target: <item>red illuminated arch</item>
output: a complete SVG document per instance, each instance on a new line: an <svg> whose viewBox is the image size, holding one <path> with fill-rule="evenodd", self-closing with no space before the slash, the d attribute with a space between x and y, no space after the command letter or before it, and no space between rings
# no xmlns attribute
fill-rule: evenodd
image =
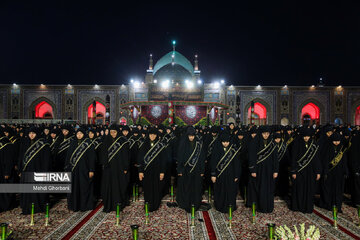
<svg viewBox="0 0 360 240"><path fill-rule="evenodd" d="M262 125L266 124L267 112L267 111L266 107L262 104L258 102L257 101L254 105L254 115L255 125ZM248 110L248 116L249 124L251 121L251 105Z"/></svg>
<svg viewBox="0 0 360 240"><path fill-rule="evenodd" d="M360 106L358 106L356 110L355 119L355 125L360 125Z"/></svg>
<svg viewBox="0 0 360 240"><path fill-rule="evenodd" d="M301 115L302 120L305 121L304 119L306 118L306 121L310 121L309 123L313 122L314 123L318 124L320 119L320 108L316 105L315 104L310 102L302 108Z"/></svg>
<svg viewBox="0 0 360 240"><path fill-rule="evenodd" d="M39 103L35 106L35 118L43 118L52 119L53 117L53 109L51 105L45 101L43 101Z"/></svg>
<svg viewBox="0 0 360 240"><path fill-rule="evenodd" d="M94 113L93 104L91 103L88 108L88 122L91 123L95 116L95 119L99 119L104 120L105 118L106 109L104 105L101 103L97 101L96 102L96 106L95 110L96 110L95 115L94 117Z"/></svg>

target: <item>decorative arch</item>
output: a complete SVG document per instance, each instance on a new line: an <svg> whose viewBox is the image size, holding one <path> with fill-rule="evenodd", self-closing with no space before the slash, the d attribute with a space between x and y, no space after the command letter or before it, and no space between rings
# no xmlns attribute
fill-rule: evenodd
<svg viewBox="0 0 360 240"><path fill-rule="evenodd" d="M94 100L96 103L96 117L95 122L99 124L104 124L105 122L105 115L106 109L105 107L106 105L104 100L98 97L93 97L95 98L90 99L83 105L82 114L83 117L82 121L85 123L91 124L92 122L92 113L93 108L92 106ZM99 110L98 108L99 105Z"/></svg>
<svg viewBox="0 0 360 240"><path fill-rule="evenodd" d="M360 99L351 104L350 110L351 122L352 125L360 125Z"/></svg>
<svg viewBox="0 0 360 240"><path fill-rule="evenodd" d="M53 110L50 104L45 101L43 101L41 102L35 106L35 118L39 119L38 118L42 119L46 118L47 119L53 119Z"/></svg>
<svg viewBox="0 0 360 240"><path fill-rule="evenodd" d="M301 109L301 120L303 125L311 125L315 123L315 124L319 125L320 121L320 108L316 105L313 103L311 102L307 104Z"/></svg>
<svg viewBox="0 0 360 240"><path fill-rule="evenodd" d="M320 102L313 98L309 98L299 105L298 112L299 120L298 118L299 124L311 124L311 125L315 123L317 125L323 124L324 119L325 109L324 107Z"/></svg>
<svg viewBox="0 0 360 240"><path fill-rule="evenodd" d="M35 118L44 119L53 119L57 117L55 116L56 110L56 105L49 99L45 97L40 97L32 102L29 109L29 114L30 118L35 119Z"/></svg>
<svg viewBox="0 0 360 240"><path fill-rule="evenodd" d="M355 125L360 125L360 105L356 108L355 117Z"/></svg>
<svg viewBox="0 0 360 240"><path fill-rule="evenodd" d="M251 100L255 103L254 105L255 121L255 125L265 125L271 122L272 122L272 118L271 109L270 105L262 99L258 98ZM250 115L251 117L251 101L245 106L246 118L246 124L250 124L251 122Z"/></svg>

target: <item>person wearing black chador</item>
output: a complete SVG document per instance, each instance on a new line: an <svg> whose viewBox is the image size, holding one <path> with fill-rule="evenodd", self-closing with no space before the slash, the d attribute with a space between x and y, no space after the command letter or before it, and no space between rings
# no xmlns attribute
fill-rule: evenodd
<svg viewBox="0 0 360 240"><path fill-rule="evenodd" d="M62 127L62 135L60 138L60 143L59 143L57 148L55 151L56 153L54 167L54 171L58 171L60 172L64 170L67 153L69 147L71 142L74 138L74 136L72 134L72 130L71 126L65 125L63 126Z"/></svg>
<svg viewBox="0 0 360 240"><path fill-rule="evenodd" d="M88 136L94 146L95 156L95 167L94 180L93 178L94 184L94 192L96 199L100 198L101 194L101 184L102 170L102 166L100 162L101 148L102 142L102 138L97 136L97 132L98 133L94 128L93 130L92 128L88 130Z"/></svg>
<svg viewBox="0 0 360 240"><path fill-rule="evenodd" d="M2 183L6 184L13 183L14 181L14 176L15 174L14 169L15 165L14 160L14 151L13 144L9 138L3 134L2 130L0 130L0 184ZM15 195L11 193L0 193L0 212L9 210L13 208L14 206L15 199Z"/></svg>
<svg viewBox="0 0 360 240"><path fill-rule="evenodd" d="M360 150L359 152L360 146L360 131L356 130L354 130L352 134L352 136L351 147L348 156L349 168L350 180L349 178L351 189L351 198L353 206L355 206L360 205Z"/></svg>
<svg viewBox="0 0 360 240"><path fill-rule="evenodd" d="M93 180L95 169L95 156L94 146L89 138L85 137L86 133L85 129L79 128L76 133L76 136L74 140L72 140L68 149L67 154L65 165L65 170L71 172L72 172L71 191L67 198L68 200L68 209L74 211L85 211L94 209L95 205L94 188Z"/></svg>
<svg viewBox="0 0 360 240"><path fill-rule="evenodd" d="M224 213L228 212L229 206L232 205L233 210L236 210L236 197L237 195L240 165L240 159L238 153L242 148L237 146L231 142L231 137L229 133L225 132L220 135L218 143L217 141L212 152L210 164L211 170L211 180L214 184L214 205L217 210Z"/></svg>
<svg viewBox="0 0 360 240"><path fill-rule="evenodd" d="M328 163L323 171L324 174L320 182L320 188L321 192L320 199L320 207L330 210L335 205L340 213L341 209L343 197L345 176L349 175L348 174L347 163L347 149L345 145L341 143L341 135L336 132L331 135L332 144L327 152L325 158L327 163Z"/></svg>
<svg viewBox="0 0 360 240"><path fill-rule="evenodd" d="M301 130L301 135L298 139L294 140L294 144L292 149L291 160L291 176L293 184L292 186L291 203L291 207L293 211L299 211L305 213L312 213L314 206L314 197L316 190L316 182L320 179L321 167L321 163L319 157L319 147L316 143L314 139L312 139L313 134L311 129L307 128Z"/></svg>
<svg viewBox="0 0 360 240"><path fill-rule="evenodd" d="M279 176L276 181L275 194L278 196L285 198L288 196L289 188L289 171L288 169L290 164L289 163L290 156L289 151L289 144L282 137L280 133L276 133L272 136L278 148L277 151L278 151L279 171Z"/></svg>
<svg viewBox="0 0 360 240"><path fill-rule="evenodd" d="M27 172L48 172L50 168L50 150L49 143L44 140L45 139L39 137L39 130L32 126L28 131L28 138L24 139L21 145L20 144L19 160L18 164L20 173L20 183L25 183L26 176L25 176ZM21 193L20 196L20 205L22 209L23 214L31 214L31 206L34 202L34 213L45 211L46 204L48 201L48 194L42 193Z"/></svg>
<svg viewBox="0 0 360 240"><path fill-rule="evenodd" d="M102 153L100 156L103 167L102 178L102 195L104 206L103 212L115 211L118 203L119 203L123 209L128 203L127 191L128 181L129 183L128 172L130 167L129 148L129 144L128 139L124 136L127 136L129 131L129 127L125 126L122 128L123 136L121 135L120 131L117 126L113 125L109 128L111 133L106 137L102 146Z"/></svg>
<svg viewBox="0 0 360 240"><path fill-rule="evenodd" d="M178 146L177 157L178 162L177 166L178 178L178 185L176 199L179 207L184 209L188 212L190 212L192 203L195 207L195 209L199 209L202 199L202 178L204 174L205 168L205 154L202 141L196 137L195 129L193 127L189 127L186 132L185 136L183 136Z"/></svg>
<svg viewBox="0 0 360 240"><path fill-rule="evenodd" d="M274 207L274 197L275 179L277 178L279 169L278 148L274 140L271 139L269 127L263 126L260 130L261 134L258 135L251 144L249 154L249 169L251 174L250 177L248 191L254 193L250 195L255 197L249 201L256 203L256 207L259 212L268 213L272 212Z"/></svg>
<svg viewBox="0 0 360 240"><path fill-rule="evenodd" d="M149 205L149 211L154 211L158 209L161 203L163 187L164 183L163 182L166 169L166 153L163 151L166 146L164 144L159 138L159 132L154 128L149 129L149 134L145 141L141 147L138 155L139 171L139 180L143 182L144 199Z"/></svg>

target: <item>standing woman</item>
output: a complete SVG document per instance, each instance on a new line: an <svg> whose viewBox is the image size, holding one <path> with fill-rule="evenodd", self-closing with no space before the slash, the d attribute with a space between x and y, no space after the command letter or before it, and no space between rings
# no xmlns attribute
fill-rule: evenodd
<svg viewBox="0 0 360 240"><path fill-rule="evenodd" d="M8 136L3 135L3 133L1 129L0 131L0 184L4 184L13 183L14 181L14 165L15 167L14 160L14 150L13 145ZM6 211L12 209L14 206L15 198L15 194L11 193L0 193L0 212Z"/></svg>
<svg viewBox="0 0 360 240"><path fill-rule="evenodd" d="M94 146L95 156L95 172L93 182L94 180L94 192L96 199L100 198L101 194L101 182L102 170L102 166L100 162L101 146L102 142L102 138L97 136L97 132L98 133L95 129L90 128L88 132L88 136Z"/></svg>
<svg viewBox="0 0 360 240"><path fill-rule="evenodd" d="M232 143L230 133L225 132L220 135L218 143L217 141L212 152L210 164L211 170L211 180L214 184L214 202L215 208L219 211L223 213L227 213L230 205L232 205L234 211L236 208L236 199L238 187L238 183L240 172L240 158L238 154L242 147Z"/></svg>
<svg viewBox="0 0 360 240"><path fill-rule="evenodd" d="M25 183L26 176L25 176L27 172L48 172L50 168L51 161L50 160L50 150L49 143L44 139L39 137L40 135L39 130L34 127L30 127L28 134L28 138L25 138L20 146L19 159L18 163L20 174L20 183ZM20 205L23 214L30 214L31 208L32 203L34 203L34 213L45 211L46 204L48 201L48 194L42 193L21 193L20 196Z"/></svg>
<svg viewBox="0 0 360 240"><path fill-rule="evenodd" d="M305 213L312 213L314 206L314 197L316 190L316 183L320 178L321 167L321 163L319 157L319 147L316 143L314 139L312 138L313 134L311 129L306 128L301 130L301 137L295 140L294 145L292 149L291 160L291 175L293 183L291 198L292 196L291 202L292 206L291 207L293 211L299 211Z"/></svg>
<svg viewBox="0 0 360 240"><path fill-rule="evenodd" d="M163 186L164 175L166 170L166 161L165 157L164 152L165 145L160 141L159 134L158 130L154 128L150 128L148 137L145 141L140 149L138 157L139 167L139 180L143 182L143 187L145 202L149 202L149 212L154 211L158 209L161 203Z"/></svg>
<svg viewBox="0 0 360 240"><path fill-rule="evenodd" d="M263 126L260 130L261 134L258 135L251 144L250 148L249 157L249 169L251 174L249 184L249 192L252 191L254 196L256 196L255 200L258 211L264 213L272 213L274 206L274 201L275 179L277 178L279 169L278 150L276 143L272 139L270 135L270 130L268 126Z"/></svg>
<svg viewBox="0 0 360 240"><path fill-rule="evenodd" d="M128 184L128 174L130 162L129 155L129 143L126 137L121 134L117 126L113 125L110 128L110 134L106 137L102 146L102 153L100 156L103 167L102 178L102 195L104 206L103 212L108 212L115 211L118 203L120 203L122 208L128 204L128 199L126 191ZM128 135L128 128L123 128L123 135Z"/></svg>
<svg viewBox="0 0 360 240"><path fill-rule="evenodd" d="M324 165L325 169L323 170L324 174L322 179L320 181L321 192L320 201L320 206L330 211L334 205L337 206L338 211L342 212L341 208L343 199L345 178L348 174L347 163L347 148L341 141L341 136L337 131L331 135L332 142L331 146L327 152L325 158L327 165Z"/></svg>
<svg viewBox="0 0 360 240"><path fill-rule="evenodd" d="M202 177L204 176L205 166L205 154L202 140L196 137L195 129L193 127L189 127L186 132L186 135L182 138L178 147L177 155L178 164L177 168L178 174L178 185L176 198L180 208L182 208L189 212L191 211L191 205L194 204L196 210L199 208L202 200Z"/></svg>
<svg viewBox="0 0 360 240"><path fill-rule="evenodd" d="M86 132L83 128L79 128L76 133L76 138L71 142L67 153L65 165L65 171L72 171L71 192L68 196L68 209L74 211L85 211L94 209L95 203L94 191L93 186L93 180L95 169L95 155L94 146L89 138L85 138Z"/></svg>

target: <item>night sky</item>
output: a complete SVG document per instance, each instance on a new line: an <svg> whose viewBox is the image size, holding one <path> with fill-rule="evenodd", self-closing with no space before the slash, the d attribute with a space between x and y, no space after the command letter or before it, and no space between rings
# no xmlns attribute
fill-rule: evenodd
<svg viewBox="0 0 360 240"><path fill-rule="evenodd" d="M127 84L131 78L144 78L148 64L148 57L151 52L155 61L172 49L171 42L174 38L177 42L176 49L193 63L194 55L199 54L199 66L204 81L209 82L224 78L228 84L241 85L306 85L317 84L321 76L325 81L325 85L360 85L360 10L358 6L339 1L332 6L326 1L314 1L307 5L300 1L284 1L280 5L268 0L266 4L254 0L252 4L233 5L220 0L216 4L184 3L174 0L172 4L151 2L147 4L126 5L121 1L98 1L94 3L71 1L0 1L0 83L34 84Z"/></svg>

